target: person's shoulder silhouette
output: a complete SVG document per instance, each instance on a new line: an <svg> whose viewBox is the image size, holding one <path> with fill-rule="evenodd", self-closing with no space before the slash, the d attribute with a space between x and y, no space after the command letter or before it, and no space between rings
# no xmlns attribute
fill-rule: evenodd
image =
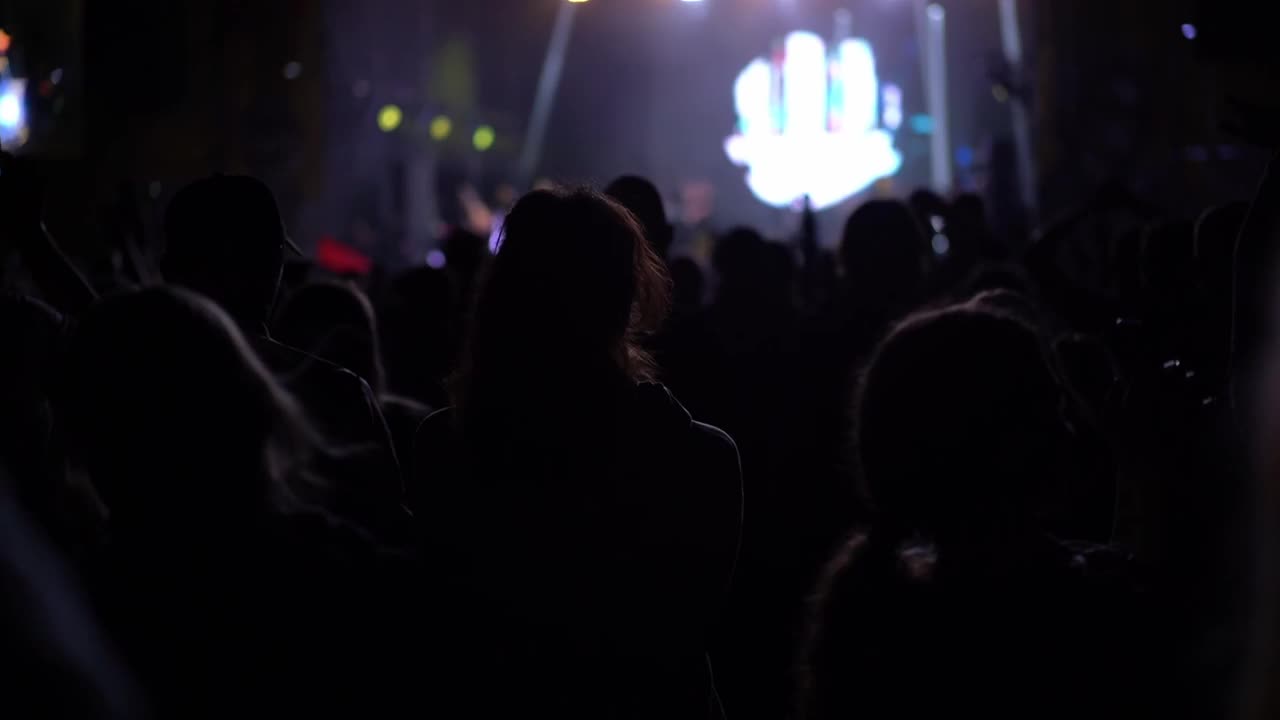
<svg viewBox="0 0 1280 720"><path fill-rule="evenodd" d="M360 498L352 503L392 508L400 502L399 469L390 434L371 387L355 373L273 339L267 330L279 291L286 254L298 252L287 233L273 194L263 182L248 176L216 175L193 182L179 191L170 201L164 216L165 250L161 264L166 281L195 291L213 300L234 319L263 363L298 398L329 446L350 458L346 481L338 484Z"/></svg>
<svg viewBox="0 0 1280 720"><path fill-rule="evenodd" d="M876 349L862 378L855 409L857 462L863 486L877 513L868 532L851 540L837 553L818 588L803 657L801 697L805 718L870 717L929 717L951 710L978 711L993 717L1077 717L1083 712L1125 718L1151 700L1149 640L1126 564L1103 550L1085 552L1052 539L1041 526L1041 505L1050 478L1064 459L1066 430L1059 416L1063 393L1037 330L1010 311L1012 298L987 295L958 306L913 315L898 325ZM910 693L920 683L934 692ZM1137 666L1127 678L1119 668Z"/></svg>
<svg viewBox="0 0 1280 720"><path fill-rule="evenodd" d="M477 624L469 628L500 648L503 660L475 659L535 707L570 714L662 708L666 716L705 713L710 681L704 656L710 625L725 596L737 550L742 498L736 448L726 434L695 422L665 388L650 383L654 369L640 339L659 325L668 305L665 269L629 213L601 194L583 191L530 193L508 214L500 247L480 292L452 408L430 417L418 432L415 454L415 507L434 552L447 556L440 566L453 568L453 586Z"/></svg>

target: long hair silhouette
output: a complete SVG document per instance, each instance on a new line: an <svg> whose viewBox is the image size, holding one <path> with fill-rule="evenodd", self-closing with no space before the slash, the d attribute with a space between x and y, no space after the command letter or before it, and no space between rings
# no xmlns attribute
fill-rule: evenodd
<svg viewBox="0 0 1280 720"><path fill-rule="evenodd" d="M472 330L453 389L453 400L464 422L473 412L586 388L611 379L650 380L656 373L653 361L640 343L645 336L657 330L668 311L670 284L662 262L647 243L636 220L617 203L589 189L569 192L536 191L522 198L507 216L497 254L475 300Z"/></svg>

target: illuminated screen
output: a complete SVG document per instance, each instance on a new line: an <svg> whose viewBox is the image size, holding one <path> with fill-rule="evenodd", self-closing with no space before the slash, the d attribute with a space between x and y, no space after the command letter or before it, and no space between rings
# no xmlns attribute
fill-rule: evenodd
<svg viewBox="0 0 1280 720"><path fill-rule="evenodd" d="M879 179L896 174L902 165L902 156L894 147L893 131L901 120L901 89L886 85L884 119L880 117L881 93L872 46L861 37L842 40L830 46L816 33L792 31L768 58L754 58L737 77L732 88L738 130L725 141L725 151L731 162L746 169L745 182L754 196L771 207L791 207L807 195L815 210L829 208L863 191Z"/></svg>

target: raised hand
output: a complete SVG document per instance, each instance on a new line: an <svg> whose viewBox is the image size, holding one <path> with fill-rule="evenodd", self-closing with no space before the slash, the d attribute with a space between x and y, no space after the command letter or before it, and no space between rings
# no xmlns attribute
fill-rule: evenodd
<svg viewBox="0 0 1280 720"><path fill-rule="evenodd" d="M824 41L814 33L798 32L790 34L771 60L756 58L739 74L733 91L739 120L738 132L725 141L725 151L732 162L747 168L746 183L762 202L778 207L790 206L807 195L816 210L832 206L864 190L875 181L898 172L903 160L893 146L892 135L877 125L879 86L871 47L864 39L843 40L832 54Z"/></svg>

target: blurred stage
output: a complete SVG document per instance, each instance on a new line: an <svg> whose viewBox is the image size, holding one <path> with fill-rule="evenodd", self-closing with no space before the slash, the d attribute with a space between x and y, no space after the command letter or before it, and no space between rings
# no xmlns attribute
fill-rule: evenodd
<svg viewBox="0 0 1280 720"><path fill-rule="evenodd" d="M1210 203L1248 193L1229 179L1249 176L1254 155L1217 131L1213 90L1182 26L1199 18L1181 3L1118 0L1102 5L1065 0L626 0L320 1L131 0L126 3L0 0L0 26L11 39L0 81L25 80L0 87L0 143L75 167L86 216L115 201L125 180L151 223L177 185L214 170L255 173L274 186L295 238L309 250L332 238L386 265L421 263L446 226L484 226L506 203L539 180L600 185L625 172L655 180L676 222L718 228L748 223L781 240L793 235L799 222L787 198L808 193L820 207L819 228L830 243L850 208L875 191L904 196L917 187L1029 197L1044 218L1072 205L1104 180L1116 177L1160 204ZM1012 8L1023 68L1011 67L1009 23L1001 8ZM1032 151L1015 153L1020 100ZM561 54L548 54L568 8L573 12ZM544 132L534 127L540 84L549 99ZM549 56L563 63L555 82L542 83ZM20 117L5 92L18 87L26 100ZM937 12L946 18L935 38L928 18Z"/></svg>

